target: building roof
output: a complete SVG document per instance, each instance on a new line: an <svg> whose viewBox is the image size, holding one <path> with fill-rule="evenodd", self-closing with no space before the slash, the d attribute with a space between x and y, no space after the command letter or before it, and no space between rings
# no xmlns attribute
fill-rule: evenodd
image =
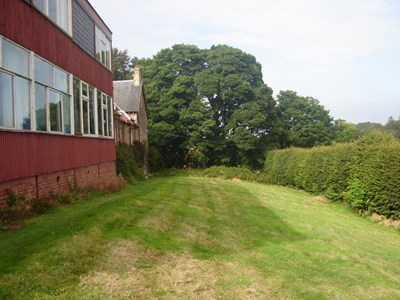
<svg viewBox="0 0 400 300"><path fill-rule="evenodd" d="M127 80L123 81L114 81L113 85L114 87L114 102L123 110L127 112L138 112L140 107L140 103L142 94L142 85L134 86L133 80Z"/></svg>
<svg viewBox="0 0 400 300"><path fill-rule="evenodd" d="M118 115L120 120L130 126L134 127L139 127L139 126L135 121L134 119L133 119L123 110L115 103L114 104L114 114Z"/></svg>

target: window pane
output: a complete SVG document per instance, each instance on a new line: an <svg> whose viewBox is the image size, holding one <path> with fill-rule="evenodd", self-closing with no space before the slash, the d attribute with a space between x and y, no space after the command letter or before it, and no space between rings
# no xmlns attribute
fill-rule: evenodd
<svg viewBox="0 0 400 300"><path fill-rule="evenodd" d="M107 108L105 107L103 107L103 116L104 132L104 136L107 136L108 134L108 129L107 124L108 122L107 117L108 113L107 112Z"/></svg>
<svg viewBox="0 0 400 300"><path fill-rule="evenodd" d="M11 43L4 39L3 38L2 50L3 60L3 64L4 68L16 73L23 75L27 77L29 76L29 52Z"/></svg>
<svg viewBox="0 0 400 300"><path fill-rule="evenodd" d="M98 120L98 135L102 136L103 135L104 135L103 129L102 108L102 94L99 90L97 93L97 102Z"/></svg>
<svg viewBox="0 0 400 300"><path fill-rule="evenodd" d="M84 134L88 134L89 132L89 126L88 122L89 116L89 102L87 100L83 99L82 101L83 111L83 132Z"/></svg>
<svg viewBox="0 0 400 300"><path fill-rule="evenodd" d="M33 0L33 4L44 13L46 13L45 10L45 0Z"/></svg>
<svg viewBox="0 0 400 300"><path fill-rule="evenodd" d="M80 97L81 94L80 89L80 80L74 77L73 82L73 91L74 111L74 118L75 130L75 134L82 134L81 125Z"/></svg>
<svg viewBox="0 0 400 300"><path fill-rule="evenodd" d="M84 83L82 83L82 95L86 97L88 97L88 85Z"/></svg>
<svg viewBox="0 0 400 300"><path fill-rule="evenodd" d="M71 133L71 117L70 100L70 96L63 94L63 116L64 132L67 133Z"/></svg>
<svg viewBox="0 0 400 300"><path fill-rule="evenodd" d="M47 131L46 114L46 92L45 87L42 86L36 83L35 88L35 100L36 120L36 130L41 131Z"/></svg>
<svg viewBox="0 0 400 300"><path fill-rule="evenodd" d="M45 61L37 57L35 57L35 69L34 67L35 73L35 80L47 85L48 86L53 87L53 66Z"/></svg>
<svg viewBox="0 0 400 300"><path fill-rule="evenodd" d="M15 77L15 83L16 87L15 90L16 112L16 128L19 129L30 130L31 128L30 121L31 123L30 114L30 96L29 89L30 85L29 81L20 77Z"/></svg>
<svg viewBox="0 0 400 300"><path fill-rule="evenodd" d="M62 130L62 125L61 104L61 94L57 92L49 90L49 94L50 114L50 130L52 131L56 131L61 132Z"/></svg>
<svg viewBox="0 0 400 300"><path fill-rule="evenodd" d="M68 32L68 0L58 0L58 20L57 24L63 29Z"/></svg>
<svg viewBox="0 0 400 300"><path fill-rule="evenodd" d="M90 122L90 134L96 134L95 127L95 116L94 97L94 88L90 86L89 89L89 104Z"/></svg>
<svg viewBox="0 0 400 300"><path fill-rule="evenodd" d="M51 0L49 1L48 2L48 15L54 22L58 24L58 17L57 19L58 11L58 0Z"/></svg>
<svg viewBox="0 0 400 300"><path fill-rule="evenodd" d="M55 73L55 88L66 93L70 92L69 91L68 74L65 72L57 68L54 69Z"/></svg>
<svg viewBox="0 0 400 300"><path fill-rule="evenodd" d="M0 72L0 126L7 127L14 127L13 121L14 117L13 100L13 83L12 76L2 72Z"/></svg>
<svg viewBox="0 0 400 300"><path fill-rule="evenodd" d="M111 64L110 63L111 43L107 38L103 31L96 27L95 31L96 43L96 58L104 65L109 68L110 68Z"/></svg>
<svg viewBox="0 0 400 300"><path fill-rule="evenodd" d="M108 136L112 136L112 119L113 121L112 115L113 111L111 107L111 97L107 96L108 110Z"/></svg>

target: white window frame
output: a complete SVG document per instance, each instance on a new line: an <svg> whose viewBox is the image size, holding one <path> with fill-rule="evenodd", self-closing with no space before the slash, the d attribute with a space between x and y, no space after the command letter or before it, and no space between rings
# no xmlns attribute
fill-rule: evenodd
<svg viewBox="0 0 400 300"><path fill-rule="evenodd" d="M110 40L108 39L106 35L102 29L96 25L95 28L95 56L97 61L98 61L104 66L108 69L111 70L111 65L112 65L111 61L112 49L112 44ZM102 52L103 47L101 47L101 49L98 49L98 45L99 43L103 45L104 44L105 44L104 38L108 43L109 47L108 51L108 55L105 57L103 57ZM100 53L100 57L98 57L98 53Z"/></svg>
<svg viewBox="0 0 400 300"><path fill-rule="evenodd" d="M15 130L28 131L33 131L34 126L36 122L33 122L34 116L32 108L33 103L32 96L34 85L32 77L33 67L32 54L33 52L14 42L0 35L0 71L9 75L12 76L12 97L13 101L12 105L13 109L13 126L11 127L0 126L0 128L11 129ZM17 129L17 123L16 116L17 118L16 105L16 85L15 81L16 81L15 77L19 77L25 79L29 81L29 105L30 125L30 129ZM28 60L28 76L16 73L3 67L3 41L5 40L11 44L28 52L29 57Z"/></svg>
<svg viewBox="0 0 400 300"><path fill-rule="evenodd" d="M13 112L13 127L8 127L0 126L1 129L45 133L49 133L59 135L75 135L75 124L79 124L83 135L85 136L112 139L114 138L113 105L112 97L93 86L83 81L77 77L31 51L0 35L0 71L11 76L13 85L12 90L13 104L12 102ZM3 68L2 53L3 39L29 52L29 68L28 77L18 74ZM19 77L29 81L29 101L30 129L16 129L16 88L15 77ZM50 120L50 103L49 94L50 90L61 94L61 121L62 131L52 131ZM44 88L44 100L46 107L45 118L46 116L46 131L37 130L36 113L36 83ZM43 83L40 81L36 81L35 74L35 58L41 59L52 66L52 84ZM88 111L89 115L88 122L88 126L89 134L83 134L83 121L82 84L86 84L88 88L88 94L86 98L89 104ZM67 74L68 92L63 91L56 88L55 69L57 68ZM74 116L74 100L74 77L79 81L80 94L78 99L80 106L80 120L76 120ZM64 104L64 98L65 94L69 100L70 116L69 114L70 133L65 133ZM93 108L92 115L94 122L94 130L95 134L91 134L90 113L90 88L93 88ZM105 108L107 112L106 116L107 118L105 125L103 122L104 129L103 135L99 135L99 118L103 121L103 111ZM101 101L101 115L99 115L98 109L99 101ZM97 94L100 93L101 100L98 99Z"/></svg>
<svg viewBox="0 0 400 300"><path fill-rule="evenodd" d="M54 24L59 28L70 36L72 37L72 0L67 0L67 28L63 28L62 26L58 24L59 20L54 20L50 17L49 12L49 1L56 1L54 0L44 0L44 11L42 11L39 7L35 5L34 1L32 1L32 5L39 11L44 15ZM58 14L57 18L58 19L61 17ZM59 10L56 13L59 14Z"/></svg>
<svg viewBox="0 0 400 300"><path fill-rule="evenodd" d="M34 67L32 67L32 72L33 84L37 83L45 87L46 107L46 127L47 125L46 131L38 131L39 132L48 132L53 134L74 135L74 129L72 126L74 117L73 116L73 111L70 110L70 125L71 123L70 133L66 133L64 126L63 99L62 95L66 95L69 97L70 105L70 109L73 109L72 104L73 94L72 96L73 90L72 83L71 79L73 75L47 60L38 55L34 54L32 60L34 63L35 57L42 60L51 65L52 69L52 85L50 86L45 83L35 80L34 75ZM62 125L61 123L62 131L51 131L50 120L50 112L49 91L52 90L61 94L61 103ZM67 74L68 90L67 92L60 90L56 88L56 78L55 70L57 69ZM34 106L35 118L35 127L31 131L37 131L36 124L36 111ZM35 103L35 94L31 102Z"/></svg>

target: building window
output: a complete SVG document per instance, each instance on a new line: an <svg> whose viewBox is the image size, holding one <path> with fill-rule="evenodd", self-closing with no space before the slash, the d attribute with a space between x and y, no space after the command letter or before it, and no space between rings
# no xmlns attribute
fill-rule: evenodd
<svg viewBox="0 0 400 300"><path fill-rule="evenodd" d="M75 132L76 134L81 133L89 135L94 135L112 137L112 122L111 97L103 93L99 90L84 82L75 77L73 81L74 97Z"/></svg>
<svg viewBox="0 0 400 300"><path fill-rule="evenodd" d="M46 93L46 89L45 87L41 85L36 83L35 86L35 102L36 124L36 130L39 131L47 131L47 116Z"/></svg>
<svg viewBox="0 0 400 300"><path fill-rule="evenodd" d="M33 0L32 2L35 6L40 11L47 16L56 24L66 32L71 34L71 24L72 20L71 7L71 0Z"/></svg>
<svg viewBox="0 0 400 300"><path fill-rule="evenodd" d="M111 43L107 38L103 31L96 26L95 32L96 44L95 43L96 51L96 57L98 61L99 61L105 66L109 69L111 69Z"/></svg>
<svg viewBox="0 0 400 300"><path fill-rule="evenodd" d="M98 117L99 131L99 135L108 136L112 137L112 122L113 112L111 108L111 97L103 93L99 92L98 93L98 100L97 98L98 104L98 109L99 113Z"/></svg>
<svg viewBox="0 0 400 300"><path fill-rule="evenodd" d="M3 67L8 70L17 74L27 77L29 77L29 52L26 50L10 42L3 38L2 49Z"/></svg>
<svg viewBox="0 0 400 300"><path fill-rule="evenodd" d="M34 63L35 86L36 122L36 130L41 131L47 131L71 134L71 98L69 94L69 74L48 62L37 56L35 56Z"/></svg>
<svg viewBox="0 0 400 300"><path fill-rule="evenodd" d="M62 132L62 103L61 99L62 99L61 93L51 90L49 90L49 94L50 116L50 130L56 132Z"/></svg>
<svg viewBox="0 0 400 300"><path fill-rule="evenodd" d="M0 128L7 128L43 132L71 134L72 133L96 136L112 137L112 111L111 107L112 101L111 97L103 93L96 88L74 77L71 82L72 75L31 52L0 36Z"/></svg>
<svg viewBox="0 0 400 300"><path fill-rule="evenodd" d="M16 120L15 125L16 129L27 130L31 130L30 103L30 81L20 77L16 76L14 77L15 95L15 109L16 115L15 113Z"/></svg>
<svg viewBox="0 0 400 300"><path fill-rule="evenodd" d="M13 77L9 74L0 71L0 126L5 127L10 127L8 128L14 127L14 120L13 115L14 117L13 96Z"/></svg>
<svg viewBox="0 0 400 300"><path fill-rule="evenodd" d="M0 46L1 51L0 60L2 63L1 67L6 71L0 71L0 126L3 127L25 130L31 130L30 99L30 85L29 74L30 66L29 59L30 55L28 51L7 40L0 37Z"/></svg>
<svg viewBox="0 0 400 300"><path fill-rule="evenodd" d="M84 82L79 80L78 78L74 78L74 105L75 125L75 129L76 133L81 133L91 135L96 135L96 128L95 117L96 111L94 110L95 106L95 88Z"/></svg>

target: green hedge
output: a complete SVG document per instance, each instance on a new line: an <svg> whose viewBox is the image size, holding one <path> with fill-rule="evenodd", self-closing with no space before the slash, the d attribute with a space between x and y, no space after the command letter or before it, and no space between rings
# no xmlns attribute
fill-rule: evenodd
<svg viewBox="0 0 400 300"><path fill-rule="evenodd" d="M375 212L390 217L400 219L400 142L391 135L375 132L366 135L355 142L308 149L290 148L290 149L270 151L266 157L264 172L271 183L284 185L302 189L315 194L323 194L333 200L347 200L355 210Z"/></svg>

